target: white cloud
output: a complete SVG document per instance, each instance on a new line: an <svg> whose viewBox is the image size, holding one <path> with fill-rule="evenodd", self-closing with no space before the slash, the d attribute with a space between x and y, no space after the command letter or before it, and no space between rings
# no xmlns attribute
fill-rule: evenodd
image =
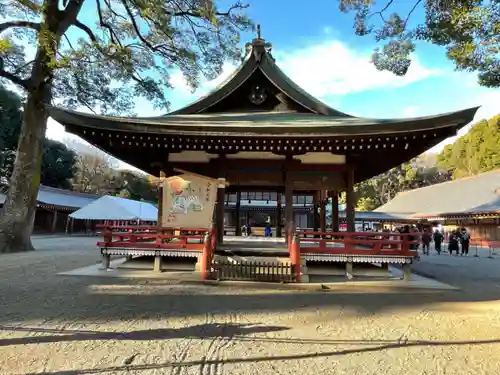
<svg viewBox="0 0 500 375"><path fill-rule="evenodd" d="M79 137L77 137L71 134L65 132L64 127L60 124L51 118L49 118L47 124L46 137L49 138L60 141L62 141L66 138L75 138L79 139Z"/></svg>
<svg viewBox="0 0 500 375"><path fill-rule="evenodd" d="M342 95L375 89L401 87L441 73L439 70L428 69L420 63L418 58L414 55L411 67L405 76L399 77L388 71L378 71L370 61L371 53L358 53L339 41L331 41L288 52L280 52L276 55L279 66L299 85L305 90L318 97L324 97L330 95Z"/></svg>
<svg viewBox="0 0 500 375"><path fill-rule="evenodd" d="M402 116L405 117L410 117L410 118L414 117L418 117L418 114L420 110L420 107L418 106L411 105L406 107L405 107L402 112Z"/></svg>
<svg viewBox="0 0 500 375"><path fill-rule="evenodd" d="M171 84L173 87L172 98L170 98L172 106L172 111L186 105L207 94L223 82L234 72L237 67L229 63L224 63L221 74L215 79L210 81L202 80L200 85L196 91L194 92L187 86L185 78L180 71L174 72L171 76Z"/></svg>
<svg viewBox="0 0 500 375"><path fill-rule="evenodd" d="M343 43L336 41L329 41L313 44L309 46L289 51L277 50L274 54L278 65L292 80L312 95L319 98L334 95L339 95L391 87L402 87L435 75L441 74L441 70L425 68L416 56L413 59L412 64L407 74L401 78L392 73L378 71L370 61L372 51L365 53L359 53L349 48ZM189 100L193 101L209 92L229 77L237 67L231 64L225 64L221 75L213 81L203 81L196 93L191 93L185 82L184 78L180 72L172 74L171 81L174 88L173 97L173 108L176 109L180 98L184 101Z"/></svg>

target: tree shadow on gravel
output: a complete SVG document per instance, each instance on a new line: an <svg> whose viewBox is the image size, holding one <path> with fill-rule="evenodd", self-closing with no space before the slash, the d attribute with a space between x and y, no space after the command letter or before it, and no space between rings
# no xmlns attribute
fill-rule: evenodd
<svg viewBox="0 0 500 375"><path fill-rule="evenodd" d="M132 371L136 372L156 370L164 370L168 369L180 371L184 368L191 367L198 367L202 368L208 365L258 363L267 362L322 358L337 356L375 352L385 350L426 346L430 347L445 346L480 345L495 344L500 343L500 339L494 340L458 341L372 341L355 340L357 341L332 341L330 345L375 345L359 348L347 349L290 355L262 356L238 358L214 359L203 359L178 362L168 362L145 364L131 364L120 366L115 366L104 368L69 370L33 373L29 373L24 375L87 375L111 373L127 373ZM298 339L294 343L302 345L302 340Z"/></svg>
<svg viewBox="0 0 500 375"><path fill-rule="evenodd" d="M4 291L0 290L0 305L6 306L0 317L0 324L11 324L15 322L32 321L49 322L72 321L89 322L157 318L193 317L205 316L207 310L216 315L226 315L236 312L240 314L273 313L307 310L332 310L343 309L355 315L363 315L372 316L379 313L418 309L444 303L455 302L478 302L500 300L500 288L496 294L484 294L485 285L474 293L465 293L461 291L417 291L409 289L404 290L382 291L372 288L360 290L355 288L341 291L251 290L234 285L230 286L192 286L175 285L158 281L153 284L137 280L106 279L56 276L61 282L56 285L40 283L29 288L13 285ZM94 287L100 288L97 292Z"/></svg>
<svg viewBox="0 0 500 375"><path fill-rule="evenodd" d="M60 276L55 273L64 270L55 267L59 260L50 258L43 263L30 265L29 270L8 268L8 272L0 286L0 306L4 306L0 315L0 324L9 324L35 320L49 326L53 322L70 321L91 322L157 318L162 319L181 317L185 318L203 316L209 311L216 315L227 315L235 312L242 314L274 313L312 310L335 311L342 308L347 314L373 316L381 313L430 308L434 305L458 302L466 303L500 301L500 274L470 267L477 259L463 259L464 266L457 267L421 262L414 266L418 273L434 277L440 281L463 287L461 291L427 291L395 288L383 291L379 288L346 288L341 291L260 290L236 284L211 286L177 285L171 281L159 279L148 280L101 277ZM66 262L76 255L59 255ZM284 289L282 285L277 284L271 288Z"/></svg>
<svg viewBox="0 0 500 375"><path fill-rule="evenodd" d="M117 332L70 330L59 330L38 328L14 327L0 327L0 331L17 331L39 333L59 333L55 335L40 335L16 338L0 339L0 346L35 344L63 342L104 340L132 340L141 341L189 338L205 339L219 337L230 337L281 331L290 329L286 327L272 326L261 326L254 324L218 323L208 323L199 325L177 328L166 328L134 331L128 332Z"/></svg>

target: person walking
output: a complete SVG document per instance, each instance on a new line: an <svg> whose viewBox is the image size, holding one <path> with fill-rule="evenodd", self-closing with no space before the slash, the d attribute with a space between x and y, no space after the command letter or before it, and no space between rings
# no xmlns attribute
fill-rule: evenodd
<svg viewBox="0 0 500 375"><path fill-rule="evenodd" d="M436 252L437 252L439 256L441 252L441 245L443 241L444 237L442 233L437 229L436 229L433 235L433 238Z"/></svg>
<svg viewBox="0 0 500 375"><path fill-rule="evenodd" d="M468 256L469 249L470 243L470 237L468 233L465 228L462 228L461 231L460 235L461 247L461 255L464 256Z"/></svg>
<svg viewBox="0 0 500 375"><path fill-rule="evenodd" d="M432 238L429 232L428 233L428 229L424 229L421 240L422 242L422 248L424 255L430 255L429 252L429 250L431 239Z"/></svg>
<svg viewBox="0 0 500 375"><path fill-rule="evenodd" d="M455 230L450 233L449 240L448 249L451 256L454 250L456 252L457 257L459 253L459 242L460 238L459 234L457 230Z"/></svg>

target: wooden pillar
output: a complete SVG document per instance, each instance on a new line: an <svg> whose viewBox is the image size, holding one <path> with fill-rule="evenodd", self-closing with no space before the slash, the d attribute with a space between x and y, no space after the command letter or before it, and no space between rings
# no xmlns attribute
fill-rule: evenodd
<svg viewBox="0 0 500 375"><path fill-rule="evenodd" d="M287 175L285 186L285 223L286 233L288 234L289 229L294 220L293 199L293 183L291 179Z"/></svg>
<svg viewBox="0 0 500 375"><path fill-rule="evenodd" d="M224 217L225 185L222 183L218 185L217 195L216 210L216 236L217 244L222 244L224 235Z"/></svg>
<svg viewBox="0 0 500 375"><path fill-rule="evenodd" d="M412 274L411 269L411 263L404 263L402 269L403 267L403 279L410 282Z"/></svg>
<svg viewBox="0 0 500 375"><path fill-rule="evenodd" d="M345 273L347 278L349 279L353 279L354 275L353 274L353 263L352 261L348 261L347 263L346 261L346 266Z"/></svg>
<svg viewBox="0 0 500 375"><path fill-rule="evenodd" d="M102 254L101 257L101 265L99 269L102 270L108 270L110 267L110 255L106 254Z"/></svg>
<svg viewBox="0 0 500 375"><path fill-rule="evenodd" d="M72 217L70 220L70 233L71 235L74 231L74 220Z"/></svg>
<svg viewBox="0 0 500 375"><path fill-rule="evenodd" d="M162 257L159 255L158 255L154 257L154 266L153 271L156 272L161 273L162 271Z"/></svg>
<svg viewBox="0 0 500 375"><path fill-rule="evenodd" d="M57 223L58 211L54 209L51 223L51 227L50 231L51 233L55 233L57 228Z"/></svg>
<svg viewBox="0 0 500 375"><path fill-rule="evenodd" d="M163 215L163 183L165 179L166 176L164 171L160 171L160 175L159 177L160 179L158 187L158 205L157 222L158 232L161 232L161 228L163 227L162 219Z"/></svg>
<svg viewBox="0 0 500 375"><path fill-rule="evenodd" d="M330 194L332 201L332 232L339 232L339 211L338 207L339 201L339 196L337 191L331 191Z"/></svg>
<svg viewBox="0 0 500 375"><path fill-rule="evenodd" d="M355 232L355 204L354 181L354 168L349 168L346 172L346 214L347 232Z"/></svg>
<svg viewBox="0 0 500 375"><path fill-rule="evenodd" d="M321 197L321 193L320 191L316 191L314 195L313 202L313 231L317 232L318 231L320 230L320 213L319 213Z"/></svg>
<svg viewBox="0 0 500 375"><path fill-rule="evenodd" d="M236 224L235 231L235 235L237 236L241 236L242 232L241 234L240 214L241 198L241 192L242 191L238 190L236 196L236 209L235 226Z"/></svg>
<svg viewBox="0 0 500 375"><path fill-rule="evenodd" d="M319 193L321 193L320 208L320 232L326 232L326 210L327 196L323 190Z"/></svg>
<svg viewBox="0 0 500 375"><path fill-rule="evenodd" d="M281 206L282 199L282 195L278 191L277 196L277 201L276 220L276 237L281 237L282 235L282 225L281 227L282 219L282 204Z"/></svg>

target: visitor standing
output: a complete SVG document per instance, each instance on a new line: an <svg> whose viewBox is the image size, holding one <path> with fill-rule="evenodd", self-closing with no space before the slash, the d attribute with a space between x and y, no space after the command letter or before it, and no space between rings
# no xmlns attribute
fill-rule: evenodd
<svg viewBox="0 0 500 375"><path fill-rule="evenodd" d="M431 240L431 236L427 229L424 229L421 240L422 242L422 246L423 252L425 255L429 255L429 249Z"/></svg>
<svg viewBox="0 0 500 375"><path fill-rule="evenodd" d="M455 230L451 232L449 236L449 240L448 249L451 256L454 250L456 253L457 257L459 253L459 244L460 236L458 232L458 230Z"/></svg>
<svg viewBox="0 0 500 375"><path fill-rule="evenodd" d="M436 252L437 252L439 256L441 252L441 245L443 241L444 237L442 233L437 229L436 229L433 235L433 238Z"/></svg>
<svg viewBox="0 0 500 375"><path fill-rule="evenodd" d="M460 235L461 247L461 253L462 257L463 255L468 256L469 249L470 243L470 237L466 229L462 227Z"/></svg>
<svg viewBox="0 0 500 375"><path fill-rule="evenodd" d="M271 225L268 221L268 223L266 223L265 231L264 235L266 236L264 237L272 237L272 232Z"/></svg>

